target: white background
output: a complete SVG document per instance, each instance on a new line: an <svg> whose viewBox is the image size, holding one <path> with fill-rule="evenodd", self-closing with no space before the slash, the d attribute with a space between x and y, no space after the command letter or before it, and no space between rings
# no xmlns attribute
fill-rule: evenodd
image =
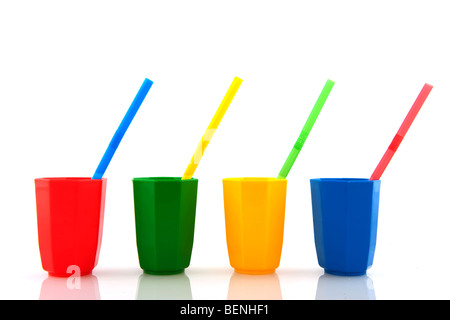
<svg viewBox="0 0 450 320"><path fill-rule="evenodd" d="M169 298L202 299L262 298L287 299L357 298L384 299L449 299L450 236L448 123L450 114L449 45L450 22L447 1L157 1L1 1L0 6L0 104L1 110L0 299L36 299L48 297L71 297L63 281L52 281L41 268L37 237L34 178L56 176L91 176L145 76L155 82L124 138L104 176L108 179L103 241L98 265L90 278L83 279L81 297L107 299ZM323 270L318 266L314 245L309 179L321 177L370 177L425 82L435 86L382 178L377 245L374 264L365 278L323 277ZM235 75L244 80L205 153L194 176L199 179L196 230L191 265L182 276L141 278L136 249L131 178L141 176L181 176L204 132ZM336 83L288 178L284 243L281 263L275 274L258 278L234 274L229 264L226 246L221 178L230 177L276 177L327 79Z"/></svg>

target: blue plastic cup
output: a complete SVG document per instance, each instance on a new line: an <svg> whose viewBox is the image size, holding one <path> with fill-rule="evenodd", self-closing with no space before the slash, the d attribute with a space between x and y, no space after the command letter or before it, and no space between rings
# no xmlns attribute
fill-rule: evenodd
<svg viewBox="0 0 450 320"><path fill-rule="evenodd" d="M364 275L373 263L376 241L380 186L380 180L356 179L345 178L341 179L322 179L310 179L311 190L315 246L319 265L329 274L349 276Z"/></svg>

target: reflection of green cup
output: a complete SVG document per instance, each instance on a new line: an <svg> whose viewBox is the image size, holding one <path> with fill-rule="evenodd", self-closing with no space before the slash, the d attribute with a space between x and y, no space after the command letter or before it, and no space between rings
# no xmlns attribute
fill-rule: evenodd
<svg viewBox="0 0 450 320"><path fill-rule="evenodd" d="M198 179L183 180L175 177L155 177L153 178L133 178L136 234L137 246L140 266L145 273L156 274L173 274L182 272L189 266L193 244L196 206Z"/></svg>

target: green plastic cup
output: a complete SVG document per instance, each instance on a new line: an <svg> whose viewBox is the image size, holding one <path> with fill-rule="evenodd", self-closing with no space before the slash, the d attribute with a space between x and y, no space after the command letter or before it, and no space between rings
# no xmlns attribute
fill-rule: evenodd
<svg viewBox="0 0 450 320"><path fill-rule="evenodd" d="M181 177L147 177L145 178L133 178L136 235L139 263L144 272L150 274L164 275L180 273L189 266L193 246L198 179L181 180Z"/></svg>

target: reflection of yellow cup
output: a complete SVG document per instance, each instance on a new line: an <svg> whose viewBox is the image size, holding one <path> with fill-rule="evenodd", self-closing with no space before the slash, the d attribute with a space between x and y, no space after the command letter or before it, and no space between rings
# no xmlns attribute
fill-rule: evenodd
<svg viewBox="0 0 450 320"><path fill-rule="evenodd" d="M274 272L280 262L283 240L286 194L287 180L271 178L228 178L223 180L225 220L227 244L230 263L236 272L251 274L265 274Z"/></svg>
<svg viewBox="0 0 450 320"><path fill-rule="evenodd" d="M256 276L252 275L242 274L234 272L230 279L227 300L282 300L281 288L277 273L273 273L269 274Z"/></svg>

